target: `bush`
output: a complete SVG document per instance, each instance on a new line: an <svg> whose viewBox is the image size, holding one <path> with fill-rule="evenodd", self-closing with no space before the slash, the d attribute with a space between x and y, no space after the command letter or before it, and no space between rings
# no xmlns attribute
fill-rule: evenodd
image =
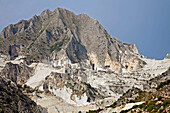
<svg viewBox="0 0 170 113"><path fill-rule="evenodd" d="M164 97L159 96L158 99L158 101L162 101L160 100Z"/></svg>
<svg viewBox="0 0 170 113"><path fill-rule="evenodd" d="M124 110L119 113L126 113L130 110Z"/></svg>
<svg viewBox="0 0 170 113"><path fill-rule="evenodd" d="M0 84L0 91L3 91L4 89Z"/></svg>
<svg viewBox="0 0 170 113"><path fill-rule="evenodd" d="M170 80L166 80L168 81L162 82L160 83L156 89L158 90L159 89L165 86L166 85L170 84Z"/></svg>
<svg viewBox="0 0 170 113"><path fill-rule="evenodd" d="M49 90L45 90L45 94L50 93L50 91Z"/></svg>
<svg viewBox="0 0 170 113"><path fill-rule="evenodd" d="M8 81L8 85L12 84L11 83L11 81Z"/></svg>
<svg viewBox="0 0 170 113"><path fill-rule="evenodd" d="M96 110L90 110L87 112L85 113L98 113L104 109L100 109L100 108Z"/></svg>
<svg viewBox="0 0 170 113"><path fill-rule="evenodd" d="M147 107L147 111L150 112L154 109L155 105L150 105Z"/></svg>
<svg viewBox="0 0 170 113"><path fill-rule="evenodd" d="M112 108L116 108L116 104L117 105L115 101L114 104L111 105Z"/></svg>
<svg viewBox="0 0 170 113"><path fill-rule="evenodd" d="M18 84L17 85L18 88L22 88L22 85Z"/></svg>
<svg viewBox="0 0 170 113"><path fill-rule="evenodd" d="M129 103L135 103L135 101L134 100L130 100Z"/></svg>
<svg viewBox="0 0 170 113"><path fill-rule="evenodd" d="M28 88L25 89L27 93L33 93L34 91L34 89Z"/></svg>
<svg viewBox="0 0 170 113"><path fill-rule="evenodd" d="M161 109L160 108L159 113L162 113L163 111L163 109Z"/></svg>
<svg viewBox="0 0 170 113"><path fill-rule="evenodd" d="M6 102L9 103L12 101L10 98L6 98Z"/></svg>
<svg viewBox="0 0 170 113"><path fill-rule="evenodd" d="M170 105L170 100L165 100L163 103L164 108Z"/></svg>
<svg viewBox="0 0 170 113"><path fill-rule="evenodd" d="M51 53L55 50L60 51L61 49L62 44L63 46L63 41L59 42L58 42L53 45L50 47L50 51Z"/></svg>
<svg viewBox="0 0 170 113"><path fill-rule="evenodd" d="M15 110L14 113L19 113L19 111L17 110Z"/></svg>
<svg viewBox="0 0 170 113"><path fill-rule="evenodd" d="M24 85L24 89L27 88L29 87L25 84Z"/></svg>

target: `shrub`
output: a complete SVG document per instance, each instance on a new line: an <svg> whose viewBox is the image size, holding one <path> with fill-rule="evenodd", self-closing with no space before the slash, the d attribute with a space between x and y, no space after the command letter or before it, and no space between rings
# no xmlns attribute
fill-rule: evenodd
<svg viewBox="0 0 170 113"><path fill-rule="evenodd" d="M134 103L135 101L134 100L130 100L129 103Z"/></svg>
<svg viewBox="0 0 170 113"><path fill-rule="evenodd" d="M158 102L159 101L164 97L159 96L158 98Z"/></svg>
<svg viewBox="0 0 170 113"><path fill-rule="evenodd" d="M8 81L8 85L12 84L11 83L11 81Z"/></svg>
<svg viewBox="0 0 170 113"><path fill-rule="evenodd" d="M4 89L0 84L0 91L3 91Z"/></svg>
<svg viewBox="0 0 170 113"><path fill-rule="evenodd" d="M117 105L115 101L114 104L111 105L112 108L116 108L116 104Z"/></svg>
<svg viewBox="0 0 170 113"><path fill-rule="evenodd" d="M162 82L160 83L156 89L158 90L159 89L166 85L170 84L170 80L166 80L168 81Z"/></svg>
<svg viewBox="0 0 170 113"><path fill-rule="evenodd" d="M155 106L154 105L150 105L147 107L147 111L150 112L154 109Z"/></svg>
<svg viewBox="0 0 170 113"><path fill-rule="evenodd" d="M9 103L12 101L10 98L6 98L6 102Z"/></svg>
<svg viewBox="0 0 170 113"><path fill-rule="evenodd" d="M50 51L51 53L55 50L60 51L61 49L62 44L63 46L63 41L59 42L58 42L53 45L50 47Z"/></svg>
<svg viewBox="0 0 170 113"><path fill-rule="evenodd" d="M49 90L45 90L45 94L50 93L50 91Z"/></svg>
<svg viewBox="0 0 170 113"><path fill-rule="evenodd" d="M28 88L25 89L27 93L33 93L34 91L34 89Z"/></svg>
<svg viewBox="0 0 170 113"><path fill-rule="evenodd" d="M18 88L22 88L22 85L18 84L17 85Z"/></svg>

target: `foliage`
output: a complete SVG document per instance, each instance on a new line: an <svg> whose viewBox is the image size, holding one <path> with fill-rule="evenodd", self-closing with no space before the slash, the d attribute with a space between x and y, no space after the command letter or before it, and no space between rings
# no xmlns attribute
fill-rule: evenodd
<svg viewBox="0 0 170 113"><path fill-rule="evenodd" d="M18 88L22 88L22 85L18 84L17 85Z"/></svg>
<svg viewBox="0 0 170 113"><path fill-rule="evenodd" d="M96 110L90 110L87 112L85 113L98 113L104 109L100 109L100 108Z"/></svg>
<svg viewBox="0 0 170 113"><path fill-rule="evenodd" d="M31 49L34 43L43 32L44 30L45 29L41 30L37 36L33 39L32 38L32 42L28 48L29 49Z"/></svg>
<svg viewBox="0 0 170 113"><path fill-rule="evenodd" d="M3 91L4 89L0 84L0 91Z"/></svg>
<svg viewBox="0 0 170 113"><path fill-rule="evenodd" d="M156 89L158 90L159 89L166 85L170 84L170 80L166 80L168 81L162 82L160 83Z"/></svg>
<svg viewBox="0 0 170 113"><path fill-rule="evenodd" d="M51 92L49 90L45 90L45 94L47 94Z"/></svg>
<svg viewBox="0 0 170 113"><path fill-rule="evenodd" d="M164 111L169 105L170 107L170 100L168 99L164 99L166 100L161 100L161 103L157 104L156 103L160 100L147 101L144 103L140 105L137 105L130 109L129 110L121 111L121 113L125 113L132 110L132 109L139 108L143 110L144 111L151 112L155 113L159 111L160 113ZM163 106L163 109L161 109L161 106Z"/></svg>
<svg viewBox="0 0 170 113"><path fill-rule="evenodd" d="M28 88L25 89L27 93L33 93L34 91L34 89Z"/></svg>
<svg viewBox="0 0 170 113"><path fill-rule="evenodd" d="M60 51L61 50L61 46L62 46L64 41L63 40L61 41L56 43L50 47L50 51L51 53L55 50Z"/></svg>
<svg viewBox="0 0 170 113"><path fill-rule="evenodd" d="M8 85L12 84L11 83L10 79L8 82Z"/></svg>

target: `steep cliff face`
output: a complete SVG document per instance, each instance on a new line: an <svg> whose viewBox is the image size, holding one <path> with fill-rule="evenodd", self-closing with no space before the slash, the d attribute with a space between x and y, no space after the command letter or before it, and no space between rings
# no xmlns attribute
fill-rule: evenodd
<svg viewBox="0 0 170 113"><path fill-rule="evenodd" d="M15 83L6 78L1 75L0 78L0 112L5 113L15 113L13 112L18 113L43 113L41 112L47 113L45 109L44 110L39 106L35 105L37 104L29 98L24 94L22 92L16 85Z"/></svg>
<svg viewBox="0 0 170 113"><path fill-rule="evenodd" d="M12 64L10 61L9 64L8 62L2 70L0 74L5 77L16 83L20 84L24 84L33 74L34 71L33 68L29 68L29 67L23 64L19 65L20 64Z"/></svg>
<svg viewBox="0 0 170 113"><path fill-rule="evenodd" d="M35 16L29 20L22 20L16 24L7 26L1 33L1 43L5 42L5 46L1 48L2 53L3 52L9 51L11 56L16 56L20 53L26 55L30 58L35 58L38 60L45 56L50 56L51 52L56 53L63 49L68 57L72 63L77 63L87 59L94 65L94 69L101 68L105 67L118 72L121 71L121 68L126 67L126 69L132 71L143 66L144 62L137 57L139 54L134 44L123 44L118 40L107 33L107 32L97 20L91 18L84 14L77 15L65 9L58 8L53 11L47 10L43 11L40 16ZM22 45L22 50L15 48L9 44ZM12 52L15 51L15 54ZM9 47L13 47L12 49Z"/></svg>
<svg viewBox="0 0 170 113"><path fill-rule="evenodd" d="M78 79L78 76L75 74L74 78L72 75L72 77L68 74L55 73L53 72L48 76L47 76L45 81L44 82L43 86L43 90L48 90L53 93L57 96L63 98L66 102L70 104L81 105L86 105L90 103L90 102L94 102L95 100L104 98L95 88L91 87L91 85ZM79 77L82 76L84 75L80 75ZM86 79L88 78L83 78Z"/></svg>
<svg viewBox="0 0 170 113"><path fill-rule="evenodd" d="M41 105L45 105L49 111L62 112L78 111L79 108L83 111L87 111L93 107L94 109L101 108L110 105L129 90L135 87L140 89L149 91L153 87L156 80L169 79L169 75L163 76L158 75L167 70L170 64L169 55L163 60L148 59L140 55L135 45L133 44L122 43L117 39L108 34L107 32L98 21L83 14L77 15L65 9L58 8L53 11L47 10L43 11L39 16L34 16L29 20L22 20L16 24L7 26L0 34L0 53L9 55L11 63L12 62L16 64L8 63L1 63L7 60L4 56L0 56L1 67L0 68L2 77L9 79L16 84L26 84L31 87L36 89L35 95L31 98ZM23 62L29 60L35 63L27 64ZM65 105L73 107L66 109ZM150 82L149 81L157 76L157 78ZM51 94L50 96L44 92ZM1 82L6 85L5 82ZM45 103L48 100L48 104Z"/></svg>

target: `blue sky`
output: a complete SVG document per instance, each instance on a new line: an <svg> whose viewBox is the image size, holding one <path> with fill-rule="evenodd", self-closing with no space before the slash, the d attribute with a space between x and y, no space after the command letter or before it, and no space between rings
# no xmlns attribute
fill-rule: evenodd
<svg viewBox="0 0 170 113"><path fill-rule="evenodd" d="M98 20L111 35L117 37L121 42L134 43L137 47L140 53L141 54L151 58L161 59L165 57L168 52L170 52L170 0L0 0L0 31L9 24L13 24L17 22L22 19L28 19L35 15L39 15L43 10L47 9L53 10L58 7L65 8L72 11L76 14L84 13L89 15L89 16Z"/></svg>

